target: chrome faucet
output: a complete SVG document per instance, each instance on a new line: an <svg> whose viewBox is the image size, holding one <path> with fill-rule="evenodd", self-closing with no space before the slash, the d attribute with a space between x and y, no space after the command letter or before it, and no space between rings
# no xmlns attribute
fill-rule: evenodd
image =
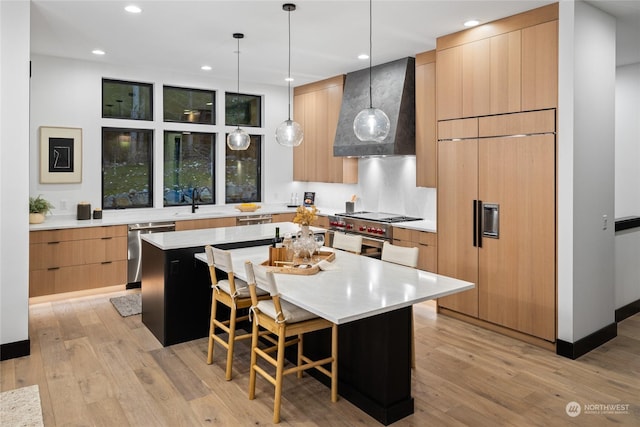
<svg viewBox="0 0 640 427"><path fill-rule="evenodd" d="M197 209L200 207L196 204L196 200L198 193L197 189L194 187L192 191L192 195L191 212L194 213L196 212L196 208Z"/></svg>

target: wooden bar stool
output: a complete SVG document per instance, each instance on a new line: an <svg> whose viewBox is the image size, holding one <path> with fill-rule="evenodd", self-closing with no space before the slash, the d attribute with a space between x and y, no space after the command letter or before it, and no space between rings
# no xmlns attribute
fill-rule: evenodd
<svg viewBox="0 0 640 427"><path fill-rule="evenodd" d="M418 263L419 251L419 247L405 247L394 245L388 242L384 242L382 250L381 260L394 263L414 268L417 268ZM412 306L411 323L411 367L415 369L415 336L414 331L413 308Z"/></svg>
<svg viewBox="0 0 640 427"><path fill-rule="evenodd" d="M296 373L300 379L304 370L314 368L331 378L331 402L337 402L337 362L338 330L337 325L280 298L274 274L261 266L255 266L250 262L246 262L247 279L253 304L251 308L253 319L249 389L249 400L255 399L256 372L275 386L274 409L273 423L279 423L283 379L285 375ZM303 350L303 334L327 328L331 328L331 356L315 361L304 355ZM259 334L260 327L264 329L277 337L277 344L264 349L258 348ZM297 362L296 366L284 369L286 347L297 344ZM276 368L275 377L258 365L258 356L266 361ZM270 292L271 298L266 300L258 300L257 286ZM330 371L321 365L331 364ZM272 352L276 352L276 357L270 356Z"/></svg>
<svg viewBox="0 0 640 427"><path fill-rule="evenodd" d="M212 298L210 328L208 346L207 364L212 364L213 360L214 343L217 342L227 350L226 373L225 377L228 382L232 377L232 366L235 341L251 338L251 333L247 332L238 334L236 327L237 323L249 319L249 314L237 317L237 310L251 307L251 297L247 283L235 277L229 252L207 245L205 249L212 285ZM217 305L218 301L230 308L230 319L223 321L216 319ZM216 275L216 267L228 272L228 278L218 281ZM221 329L229 335L227 340L215 334L216 327ZM257 298L262 299L269 298L268 292L258 290Z"/></svg>
<svg viewBox="0 0 640 427"><path fill-rule="evenodd" d="M360 254L362 250L362 236L353 234L348 234L340 232L334 232L332 247L338 249L348 251L356 254Z"/></svg>

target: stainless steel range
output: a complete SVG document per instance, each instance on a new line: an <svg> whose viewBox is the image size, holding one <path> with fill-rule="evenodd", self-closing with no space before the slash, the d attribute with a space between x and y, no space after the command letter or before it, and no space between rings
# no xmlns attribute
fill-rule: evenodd
<svg viewBox="0 0 640 427"><path fill-rule="evenodd" d="M339 231L352 234L358 234L363 236L363 243L362 254L367 256L378 257L380 256L382 246L385 240L391 242L393 238L393 228L392 224L400 222L421 220L423 218L410 217L398 214L379 212L360 211L351 213L338 213L329 217L330 231L334 232Z"/></svg>

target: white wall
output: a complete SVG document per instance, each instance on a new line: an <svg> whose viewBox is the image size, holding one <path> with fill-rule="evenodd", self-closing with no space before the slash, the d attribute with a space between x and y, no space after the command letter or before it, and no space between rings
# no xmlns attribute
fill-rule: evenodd
<svg viewBox="0 0 640 427"><path fill-rule="evenodd" d="M343 184L311 183L295 182L295 188L299 195L304 191L315 191L317 203L321 208L329 208L332 213L345 211L345 202L351 199L352 195L356 195L357 199L355 209L360 210L387 212L419 217L436 221L436 190L432 188L415 187L416 156L393 156L381 158L362 158L358 160L358 183L349 185Z"/></svg>
<svg viewBox="0 0 640 427"><path fill-rule="evenodd" d="M558 338L568 342L574 342L614 322L614 186L615 22L614 18L581 1L560 3L560 88L559 156L559 227L558 290ZM603 215L608 217L607 227L603 226Z"/></svg>
<svg viewBox="0 0 640 427"><path fill-rule="evenodd" d="M625 66L618 67L616 73L616 113L615 200L615 217L640 216L640 63ZM640 232L640 228L616 232L615 243L615 308L617 309L640 299Z"/></svg>
<svg viewBox="0 0 640 427"><path fill-rule="evenodd" d="M640 215L640 63L619 67L616 71L616 96L615 107L616 111L615 124L615 148L616 152L615 159L615 214L617 218Z"/></svg>
<svg viewBox="0 0 640 427"><path fill-rule="evenodd" d="M193 130L218 133L216 148L217 175L216 180L217 199L224 205L224 168L225 132L232 129L223 125L194 125L162 122L162 85L168 85L217 90L217 123L223 122L224 100L224 90L235 91L237 81L212 80L204 71L201 75L181 75L153 68L141 69L109 66L97 61L81 61L38 55L32 55L31 128L30 193L34 195L41 194L56 206L54 214L74 214L77 202L88 201L94 206L101 206L101 127L137 127L155 130L154 143L154 207L162 208L162 166L163 130ZM287 117L287 87L251 84L241 81L241 90L247 93L263 95L264 119L263 128L246 128L248 133L263 134L263 154L265 163L264 188L263 198L265 202L273 202L282 198L291 184L292 168L292 151L276 143L274 136L276 126ZM83 173L82 184L39 184L38 130L40 126L79 127L83 129ZM154 83L154 120L149 122L101 118L101 81L102 77L135 81ZM272 164L278 167L267 167Z"/></svg>
<svg viewBox="0 0 640 427"><path fill-rule="evenodd" d="M27 207L28 203L29 115L29 60L30 38L30 3L26 1L16 2L0 1L0 188L0 344L16 343L28 339L28 283L29 237Z"/></svg>

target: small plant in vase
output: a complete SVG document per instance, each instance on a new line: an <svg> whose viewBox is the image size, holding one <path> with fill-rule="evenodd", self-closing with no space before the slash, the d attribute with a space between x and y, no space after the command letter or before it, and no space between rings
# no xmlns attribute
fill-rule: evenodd
<svg viewBox="0 0 640 427"><path fill-rule="evenodd" d="M29 223L34 224L42 223L45 219L45 215L51 211L54 206L50 202L43 198L39 195L38 197L29 197Z"/></svg>
<svg viewBox="0 0 640 427"><path fill-rule="evenodd" d="M301 229L294 244L294 252L297 248L299 253L295 256L303 255L304 259L308 260L315 248L315 242L313 238L313 233L309 230L309 226L317 220L317 208L313 205L308 209L304 206L300 206L297 208L295 217L294 217L293 222L300 225Z"/></svg>

